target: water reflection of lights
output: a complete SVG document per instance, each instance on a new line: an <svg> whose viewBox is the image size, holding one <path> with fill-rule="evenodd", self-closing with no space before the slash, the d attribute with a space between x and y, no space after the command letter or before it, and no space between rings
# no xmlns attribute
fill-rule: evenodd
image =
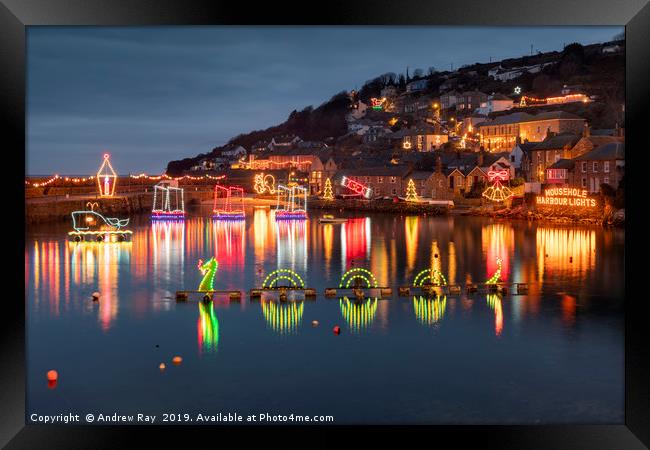
<svg viewBox="0 0 650 450"><path fill-rule="evenodd" d="M161 280L170 280L173 274L179 274L183 280L184 270L185 223L178 221L152 221L151 226L151 240L153 260L153 282L156 286Z"/></svg>
<svg viewBox="0 0 650 450"><path fill-rule="evenodd" d="M455 247L454 242L450 241L448 244L449 261L448 262L448 282L452 285L456 284L456 272L457 268L456 251Z"/></svg>
<svg viewBox="0 0 650 450"><path fill-rule="evenodd" d="M209 353L217 351L219 340L219 322L213 307L213 302L206 303L202 302L199 302L199 318L197 324L199 351L199 355L203 352Z"/></svg>
<svg viewBox="0 0 650 450"><path fill-rule="evenodd" d="M307 271L307 262L308 258L307 249L307 226L310 221L296 221L292 220L286 221L275 221L277 248L277 261L278 267L288 267L292 269L303 273Z"/></svg>
<svg viewBox="0 0 650 450"><path fill-rule="evenodd" d="M436 325L444 317L447 301L445 296L433 298L433 299L420 296L414 296L413 300L413 304L416 317L419 322L424 325L431 326Z"/></svg>
<svg viewBox="0 0 650 450"><path fill-rule="evenodd" d="M369 258L371 246L371 235L370 218L351 218L341 226L341 239L343 264L342 265L343 270L349 269L353 265L353 261L365 260Z"/></svg>
<svg viewBox="0 0 650 450"><path fill-rule="evenodd" d="M130 261L131 243L69 243L72 247L71 262L74 280L81 278L81 284L87 284L92 285L96 283L97 289L101 295L98 318L101 326L104 331L108 330L118 313L118 302L119 266L123 264L128 265Z"/></svg>
<svg viewBox="0 0 650 450"><path fill-rule="evenodd" d="M361 301L351 301L346 297L340 299L340 307L342 315L351 331L357 333L364 331L371 326L377 311L377 307L378 303L377 298L374 298Z"/></svg>
<svg viewBox="0 0 650 450"><path fill-rule="evenodd" d="M293 301L285 303L281 303L274 301L261 299L262 311L268 327L274 331L283 334L295 334L301 323L304 310L304 301Z"/></svg>
<svg viewBox="0 0 650 450"><path fill-rule="evenodd" d="M506 280L510 278L510 256L514 251L514 232L512 226L508 224L499 223L485 226L482 229L482 245L484 254L486 255L487 277L491 277L497 270L497 259L501 258L501 271L500 273L501 279Z"/></svg>
<svg viewBox="0 0 650 450"><path fill-rule="evenodd" d="M418 234L419 216L407 216L405 219L405 229L406 251L406 275L408 278L415 266L416 262L418 242Z"/></svg>
<svg viewBox="0 0 650 450"><path fill-rule="evenodd" d="M552 276L556 272L568 272L582 277L589 271L594 269L596 264L596 232L592 230L551 228L536 228L536 244L540 279L544 280L544 275Z"/></svg>
<svg viewBox="0 0 650 450"><path fill-rule="evenodd" d="M222 269L230 267L243 267L245 259L245 221L214 221L212 225L214 241L214 254Z"/></svg>
<svg viewBox="0 0 650 450"><path fill-rule="evenodd" d="M495 332L496 336L500 336L502 332L503 328L503 319L502 302L501 297L497 294L487 294L487 303L490 308L494 311L495 319Z"/></svg>

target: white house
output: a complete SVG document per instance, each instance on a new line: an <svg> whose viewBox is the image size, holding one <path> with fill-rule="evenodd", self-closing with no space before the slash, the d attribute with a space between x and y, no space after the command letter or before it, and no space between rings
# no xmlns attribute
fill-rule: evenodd
<svg viewBox="0 0 650 450"><path fill-rule="evenodd" d="M504 111L512 109L514 105L514 100L504 95L500 94L491 94L488 98L487 102L482 103L480 107L475 110L476 114L487 115L494 112Z"/></svg>
<svg viewBox="0 0 650 450"><path fill-rule="evenodd" d="M428 82L428 80L424 79L420 79L411 82L406 85L406 91L409 92L415 92L420 91L426 89Z"/></svg>

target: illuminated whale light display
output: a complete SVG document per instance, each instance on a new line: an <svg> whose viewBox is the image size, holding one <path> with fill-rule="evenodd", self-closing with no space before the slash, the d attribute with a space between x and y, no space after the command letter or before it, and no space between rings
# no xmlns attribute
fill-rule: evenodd
<svg viewBox="0 0 650 450"><path fill-rule="evenodd" d="M91 210L75 211L71 213L74 231L70 231L68 235L70 239L75 242L124 242L131 241L132 231L124 229L129 223L129 218L123 219L106 217L94 210L97 203L89 203L87 205Z"/></svg>

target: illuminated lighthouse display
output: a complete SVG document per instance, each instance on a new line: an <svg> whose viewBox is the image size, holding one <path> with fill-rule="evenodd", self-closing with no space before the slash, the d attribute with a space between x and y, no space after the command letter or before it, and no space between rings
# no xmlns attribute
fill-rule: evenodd
<svg viewBox="0 0 650 450"><path fill-rule="evenodd" d="M114 196L116 182L117 180L117 176L109 160L110 156L107 152L104 156L104 160L97 173L97 180L99 191L100 197L110 197Z"/></svg>

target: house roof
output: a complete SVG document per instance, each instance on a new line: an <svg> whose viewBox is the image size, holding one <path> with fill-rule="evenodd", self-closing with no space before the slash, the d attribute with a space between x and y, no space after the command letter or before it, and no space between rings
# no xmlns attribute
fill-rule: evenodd
<svg viewBox="0 0 650 450"><path fill-rule="evenodd" d="M376 167L369 166L365 167L357 167L339 171L341 175L352 176L389 176L404 177L410 172L410 168L406 166L380 166Z"/></svg>
<svg viewBox="0 0 650 450"><path fill-rule="evenodd" d="M501 125L517 123L529 121L533 116L527 113L523 112L519 112L515 113L499 116L494 119L490 121L482 122L476 125L476 127L490 126L495 125Z"/></svg>
<svg viewBox="0 0 650 450"><path fill-rule="evenodd" d="M612 136L593 136L591 135L586 137L582 137L581 140L586 140L590 142L594 148L607 144L612 143L620 142L624 142L624 139L622 137Z"/></svg>
<svg viewBox="0 0 650 450"><path fill-rule="evenodd" d="M520 143L516 145L525 153L528 153L539 144L535 142L531 143Z"/></svg>
<svg viewBox="0 0 650 450"><path fill-rule="evenodd" d="M612 142L598 147L586 153L575 158L575 160L579 160L583 161L586 160L621 160L625 159L625 142Z"/></svg>
<svg viewBox="0 0 650 450"><path fill-rule="evenodd" d="M546 169L572 169L574 166L574 161L570 159L560 159Z"/></svg>
<svg viewBox="0 0 650 450"><path fill-rule="evenodd" d="M430 171L414 171L410 173L408 177L411 179L416 180L426 180L433 175L434 172Z"/></svg>
<svg viewBox="0 0 650 450"><path fill-rule="evenodd" d="M507 100L512 101L512 99L502 94L498 93L491 95L491 100Z"/></svg>
<svg viewBox="0 0 650 450"><path fill-rule="evenodd" d="M531 117L524 122L528 122L546 120L560 119L565 120L584 120L583 118L575 114L563 111L551 111L547 112L544 112Z"/></svg>
<svg viewBox="0 0 650 450"><path fill-rule="evenodd" d="M567 146L572 147L582 138L578 135L572 134L560 134L555 136L550 137L539 143L534 146L533 150L538 150L561 149Z"/></svg>

